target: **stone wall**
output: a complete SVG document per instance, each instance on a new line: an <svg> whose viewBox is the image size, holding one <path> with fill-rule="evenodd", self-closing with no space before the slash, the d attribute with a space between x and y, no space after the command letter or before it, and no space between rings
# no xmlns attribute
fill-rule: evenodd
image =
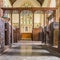
<svg viewBox="0 0 60 60"><path fill-rule="evenodd" d="M2 17L3 13L2 9L1 8L3 5L3 0L0 0L0 17Z"/></svg>

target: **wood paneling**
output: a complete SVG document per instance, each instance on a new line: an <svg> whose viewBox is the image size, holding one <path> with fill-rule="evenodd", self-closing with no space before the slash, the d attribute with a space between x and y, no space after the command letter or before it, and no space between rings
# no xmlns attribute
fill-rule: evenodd
<svg viewBox="0 0 60 60"><path fill-rule="evenodd" d="M54 31L54 46L58 46L58 37L59 33L58 35L59 31L60 30L56 29Z"/></svg>
<svg viewBox="0 0 60 60"><path fill-rule="evenodd" d="M33 31L33 41L38 41L38 37L40 37L38 35L40 31L40 28L34 28Z"/></svg>
<svg viewBox="0 0 60 60"><path fill-rule="evenodd" d="M31 33L22 33L21 35L21 39L31 39Z"/></svg>
<svg viewBox="0 0 60 60"><path fill-rule="evenodd" d="M16 42L20 41L20 36L21 38L20 33L20 31L18 27L17 29L13 31L14 42Z"/></svg>

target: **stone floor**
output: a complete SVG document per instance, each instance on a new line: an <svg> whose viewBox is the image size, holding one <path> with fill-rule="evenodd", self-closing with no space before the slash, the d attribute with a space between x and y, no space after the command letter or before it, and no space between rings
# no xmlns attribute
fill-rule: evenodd
<svg viewBox="0 0 60 60"><path fill-rule="evenodd" d="M41 46L38 47L33 45L21 45L17 43L18 44L13 44L11 48L6 49L4 53L1 55L0 56L0 60L60 60L60 57L56 56L58 55L53 55L56 53L53 53L46 49Z"/></svg>

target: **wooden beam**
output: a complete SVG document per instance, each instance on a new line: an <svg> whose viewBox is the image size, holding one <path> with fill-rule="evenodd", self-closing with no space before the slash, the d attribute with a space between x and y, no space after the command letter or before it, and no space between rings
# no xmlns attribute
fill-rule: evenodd
<svg viewBox="0 0 60 60"><path fill-rule="evenodd" d="M53 8L45 7L40 8L42 7L13 7L15 8L9 7L3 7L0 9L5 10L20 10L18 11L27 10L35 11L38 10L46 11L51 10L56 10L58 8L51 7Z"/></svg>

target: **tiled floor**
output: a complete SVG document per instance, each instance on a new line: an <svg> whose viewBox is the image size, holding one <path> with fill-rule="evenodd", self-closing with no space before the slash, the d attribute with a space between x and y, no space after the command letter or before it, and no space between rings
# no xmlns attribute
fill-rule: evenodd
<svg viewBox="0 0 60 60"><path fill-rule="evenodd" d="M0 60L60 60L60 57L55 56L53 53L45 49L41 46L40 46L37 48L36 46L30 45L29 46L25 45L21 45L21 47L19 44L15 44L11 46L13 47L8 49L4 52L4 54L0 56Z"/></svg>

